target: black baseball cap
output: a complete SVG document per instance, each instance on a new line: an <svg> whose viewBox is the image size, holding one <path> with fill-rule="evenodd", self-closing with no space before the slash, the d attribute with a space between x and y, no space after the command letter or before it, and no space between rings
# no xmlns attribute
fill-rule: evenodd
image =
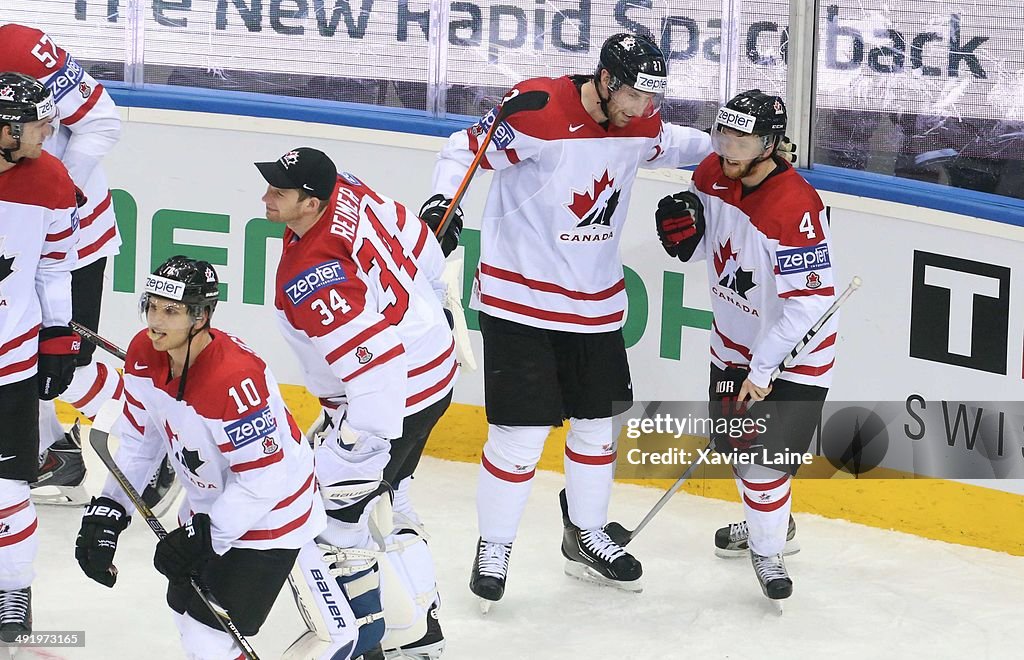
<svg viewBox="0 0 1024 660"><path fill-rule="evenodd" d="M321 151L306 146L290 150L274 162L258 162L254 164L268 183L277 188L303 190L308 194L321 200L331 199L337 178L337 168L331 159Z"/></svg>

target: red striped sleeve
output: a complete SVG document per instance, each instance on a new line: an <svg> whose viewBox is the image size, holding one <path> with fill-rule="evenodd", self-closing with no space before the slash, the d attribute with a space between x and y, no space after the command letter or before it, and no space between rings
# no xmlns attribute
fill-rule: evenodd
<svg viewBox="0 0 1024 660"><path fill-rule="evenodd" d="M332 364L349 352L391 326L387 319L382 319L375 324L365 329L331 352L326 357L326 361L330 364Z"/></svg>
<svg viewBox="0 0 1024 660"><path fill-rule="evenodd" d="M91 96L71 115L67 118L61 118L61 125L70 126L81 120L95 105L101 97L104 90L101 84L97 83Z"/></svg>

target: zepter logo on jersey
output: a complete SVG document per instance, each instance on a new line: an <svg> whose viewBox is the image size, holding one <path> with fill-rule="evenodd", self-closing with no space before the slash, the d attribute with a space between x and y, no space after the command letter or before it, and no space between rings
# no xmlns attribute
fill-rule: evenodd
<svg viewBox="0 0 1024 660"><path fill-rule="evenodd" d="M304 271L284 285L285 292L292 304L297 305L308 298L321 289L347 280L342 264L337 260L332 260L314 266Z"/></svg>
<svg viewBox="0 0 1024 660"><path fill-rule="evenodd" d="M752 133L756 122L756 118L748 114L739 112L725 107L719 109L716 119L716 123L721 126L729 127L745 133Z"/></svg>
<svg viewBox="0 0 1024 660"><path fill-rule="evenodd" d="M185 287L185 283L172 280L156 275L148 275L145 282L144 289L145 293L180 301L184 295Z"/></svg>
<svg viewBox="0 0 1024 660"><path fill-rule="evenodd" d="M267 436L277 431L277 420L268 405L240 419L224 426L224 430L234 448L240 448ZM278 446L274 443L275 452Z"/></svg>
<svg viewBox="0 0 1024 660"><path fill-rule="evenodd" d="M56 74L46 82L46 87L52 91L57 100L62 99L71 89L77 89L84 77L84 70L74 59L69 56L64 67Z"/></svg>

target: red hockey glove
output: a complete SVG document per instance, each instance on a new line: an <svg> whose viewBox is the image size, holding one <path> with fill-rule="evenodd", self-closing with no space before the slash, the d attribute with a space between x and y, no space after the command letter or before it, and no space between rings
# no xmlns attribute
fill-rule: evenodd
<svg viewBox="0 0 1024 660"><path fill-rule="evenodd" d="M698 196L687 190L661 199L656 212L656 225L659 237L665 250L670 256L677 257L684 261L689 260L703 236L705 229L703 206Z"/></svg>

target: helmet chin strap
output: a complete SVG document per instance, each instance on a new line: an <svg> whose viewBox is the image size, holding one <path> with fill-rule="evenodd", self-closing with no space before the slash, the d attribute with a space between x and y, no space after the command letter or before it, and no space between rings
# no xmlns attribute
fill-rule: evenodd
<svg viewBox="0 0 1024 660"><path fill-rule="evenodd" d="M610 122L610 115L608 105L610 101L612 89L609 89L609 94L607 98L602 97L600 90L601 80L600 71L594 78L595 91L599 99L599 106L607 121Z"/></svg>
<svg viewBox="0 0 1024 660"><path fill-rule="evenodd" d="M182 401L184 394L189 367L192 341L200 332L208 327L209 323L207 322L197 330L190 329L184 364L182 370L179 386L176 398L177 401ZM197 321L202 319L197 319Z"/></svg>
<svg viewBox="0 0 1024 660"><path fill-rule="evenodd" d="M12 164L16 164L17 160L13 158L13 154L21 149L21 132L20 128L15 128L15 124L9 124L11 131L11 137L15 142L15 146L10 149L4 149L0 148L0 155L3 155L4 160Z"/></svg>

